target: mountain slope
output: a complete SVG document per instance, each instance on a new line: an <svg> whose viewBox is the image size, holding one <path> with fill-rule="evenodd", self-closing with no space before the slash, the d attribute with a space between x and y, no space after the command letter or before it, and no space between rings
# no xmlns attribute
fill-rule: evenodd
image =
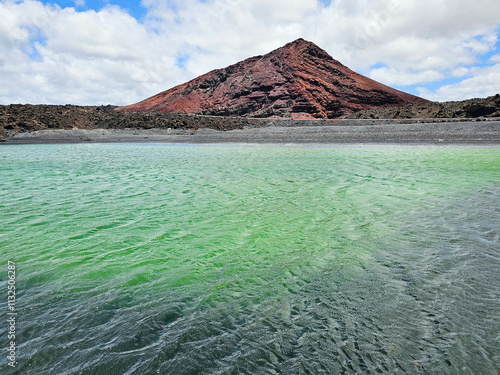
<svg viewBox="0 0 500 375"><path fill-rule="evenodd" d="M136 104L118 108L118 110L133 111L174 112L208 115L258 117L303 118L335 118L361 110L391 106L402 106L410 103L427 102L426 100L389 87L354 72L333 58L313 43L299 39L263 56L252 57L223 69L214 70L190 81L160 93Z"/></svg>

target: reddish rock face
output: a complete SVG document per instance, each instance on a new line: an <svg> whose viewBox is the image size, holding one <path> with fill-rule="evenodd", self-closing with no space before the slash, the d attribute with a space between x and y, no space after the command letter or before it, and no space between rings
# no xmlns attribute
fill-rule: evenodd
<svg viewBox="0 0 500 375"><path fill-rule="evenodd" d="M335 118L361 110L391 106L398 106L418 102L427 102L426 100L389 87L356 73L335 60L327 53L313 43L299 39L263 56L252 57L223 69L215 70L135 104L118 108L118 110L134 111L177 112L193 114L227 116L298 118Z"/></svg>

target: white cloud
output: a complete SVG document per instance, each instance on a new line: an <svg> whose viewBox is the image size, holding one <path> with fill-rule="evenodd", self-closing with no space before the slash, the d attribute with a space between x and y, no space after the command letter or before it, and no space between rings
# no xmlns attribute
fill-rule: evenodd
<svg viewBox="0 0 500 375"><path fill-rule="evenodd" d="M336 0L326 7L316 0L208 0L202 3L197 0L142 0L148 11L141 23L119 7L109 6L97 11L84 11L44 4L34 0L0 0L0 103L22 102L41 103L112 104L130 104L215 68L223 67L248 57L269 52L298 37L313 41L347 66L389 85L421 85L447 77L468 77L472 74L486 74L487 68L475 70L479 56L495 50L499 25L500 3L496 0L444 0L437 2L433 0ZM468 78L457 86L447 86L435 92L424 91L427 97L451 98L473 92L472 86L482 84L475 78ZM498 63L498 54L490 59L490 64ZM376 64L384 64L383 68L370 69ZM182 56L184 69L176 61ZM84 1L78 0L73 3L80 7Z"/></svg>
<svg viewBox="0 0 500 375"><path fill-rule="evenodd" d="M116 7L107 7L98 12L91 11L79 12L72 8L45 6L35 1L26 1L19 4L13 2L0 4L0 14L8 16L8 23L1 23L0 35L9 37L0 39L4 53L0 52L0 78L4 84L4 89L0 91L0 102L5 103L19 102L44 103L102 104L113 103L126 104L156 93L175 83L186 75L176 64L175 57L157 34L149 31L126 12Z"/></svg>
<svg viewBox="0 0 500 375"><path fill-rule="evenodd" d="M422 83L426 83L435 81L440 80L444 78L444 74L438 71L432 70L428 70L415 72L403 71L399 71L395 68L382 67L382 68L373 69L369 77L377 81L382 82L387 85L412 85Z"/></svg>
<svg viewBox="0 0 500 375"><path fill-rule="evenodd" d="M493 56L489 59L490 64L491 63L500 63L500 54L497 54Z"/></svg>
<svg viewBox="0 0 500 375"><path fill-rule="evenodd" d="M451 76L456 77L464 77L470 74L472 70L464 67L457 67L451 71Z"/></svg>
<svg viewBox="0 0 500 375"><path fill-rule="evenodd" d="M477 98L491 96L500 93L500 64L496 64L496 65L474 70L474 76L463 80L455 84L447 85L441 87L433 92L424 88L420 88L419 91L422 96L430 100L437 101L462 100L468 98Z"/></svg>

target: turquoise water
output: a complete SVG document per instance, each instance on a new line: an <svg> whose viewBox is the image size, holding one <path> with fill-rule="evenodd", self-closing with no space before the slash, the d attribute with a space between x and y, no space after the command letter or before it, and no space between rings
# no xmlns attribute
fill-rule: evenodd
<svg viewBox="0 0 500 375"><path fill-rule="evenodd" d="M17 367L9 368L5 354L0 357L0 372L10 374L453 374L495 374L500 373L500 148L448 147L364 147L192 146L120 144L0 146L0 290L4 290L3 317L7 311L7 260L16 261L17 315L16 329ZM7 349L7 322L0 325L1 345Z"/></svg>

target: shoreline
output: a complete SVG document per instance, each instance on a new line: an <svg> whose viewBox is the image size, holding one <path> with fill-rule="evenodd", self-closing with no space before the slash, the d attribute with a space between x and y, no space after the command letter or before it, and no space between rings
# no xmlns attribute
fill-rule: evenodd
<svg viewBox="0 0 500 375"><path fill-rule="evenodd" d="M396 121L378 120L352 120L332 122L325 126L306 121L302 123L297 121L292 124L288 122L269 121L267 126L253 126L223 131L206 128L194 129L169 129L161 128L143 129L135 128L113 129L50 129L19 133L9 136L0 143L5 145L20 144L97 143L189 143L198 144L217 143L296 144L461 144L484 145L500 145L500 121L444 121L440 120L397 123Z"/></svg>

